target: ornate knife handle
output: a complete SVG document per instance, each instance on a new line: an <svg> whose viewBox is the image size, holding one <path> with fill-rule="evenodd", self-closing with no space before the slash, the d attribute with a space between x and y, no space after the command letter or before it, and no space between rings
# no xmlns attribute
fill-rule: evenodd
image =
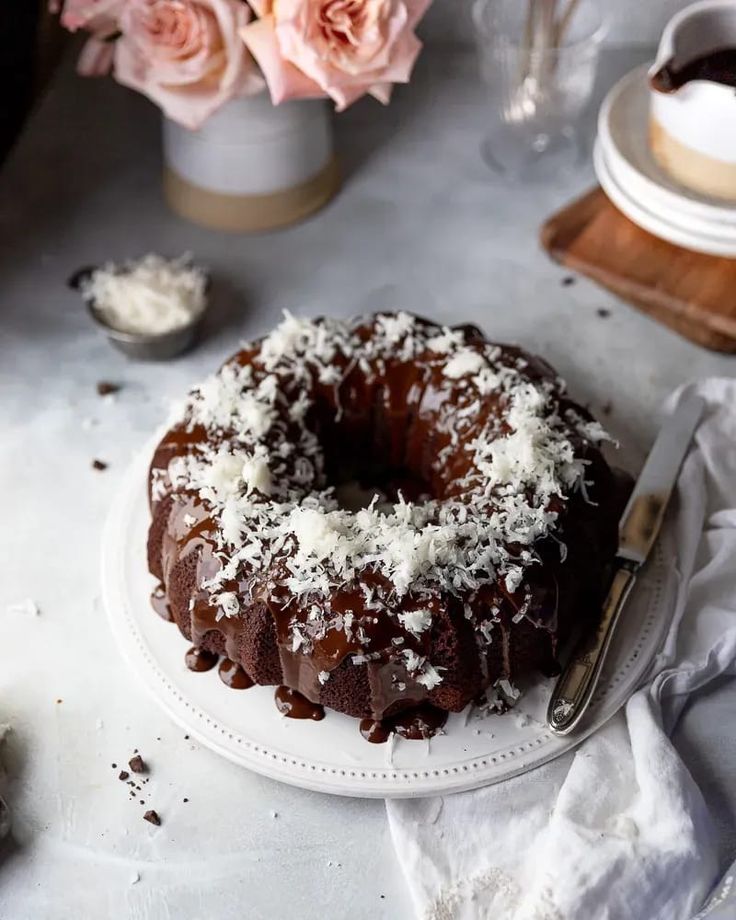
<svg viewBox="0 0 736 920"><path fill-rule="evenodd" d="M635 580L635 571L621 562L616 571L603 607L601 619L594 635L585 639L575 651L559 677L550 700L547 715L548 726L555 734L566 735L576 727L588 707L601 673L603 663L622 609Z"/></svg>

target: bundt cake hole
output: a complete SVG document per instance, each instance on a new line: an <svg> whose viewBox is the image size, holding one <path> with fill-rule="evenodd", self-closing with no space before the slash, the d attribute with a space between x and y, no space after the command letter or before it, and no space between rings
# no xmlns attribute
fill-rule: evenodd
<svg viewBox="0 0 736 920"><path fill-rule="evenodd" d="M425 457L416 458L406 449L406 436L411 427L410 413L392 418L390 422L375 417L375 413L366 413L359 421L354 417L347 420L337 418L334 406L317 405L315 429L323 452L324 462L325 486L333 487L340 507L349 511L356 511L369 505L376 495L381 502L395 503L401 495L404 501L421 502L438 497L424 474L428 465L421 462Z"/></svg>

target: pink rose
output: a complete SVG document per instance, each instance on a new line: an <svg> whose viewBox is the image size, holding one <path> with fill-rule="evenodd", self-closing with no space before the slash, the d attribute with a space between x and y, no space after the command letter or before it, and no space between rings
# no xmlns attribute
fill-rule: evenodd
<svg viewBox="0 0 736 920"><path fill-rule="evenodd" d="M261 18L242 29L243 39L262 69L274 103L290 98L328 94L340 111L367 92L386 104L389 100L392 84L407 82L422 45L413 30L432 0L251 0L253 8Z"/></svg>
<svg viewBox="0 0 736 920"><path fill-rule="evenodd" d="M115 42L115 77L121 83L143 93L160 106L168 117L191 129L196 129L217 109L235 95L255 93L263 88L263 82L239 35L250 19L250 10L243 0L127 0L120 16L121 37Z"/></svg>

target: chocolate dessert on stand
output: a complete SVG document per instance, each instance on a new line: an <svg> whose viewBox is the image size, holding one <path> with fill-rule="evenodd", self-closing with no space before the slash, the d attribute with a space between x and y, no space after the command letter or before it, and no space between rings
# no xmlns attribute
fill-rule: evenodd
<svg viewBox="0 0 736 920"><path fill-rule="evenodd" d="M247 345L187 396L155 451L150 468L149 568L161 585L153 595L157 612L172 619L192 646L189 665L199 671L220 664L220 676L228 686L275 685L278 709L289 717L321 719L327 707L362 720L363 736L381 742L393 731L408 737L426 737L438 728L448 711L459 711L486 691L513 696L512 680L553 669L557 650L573 629L595 624L606 569L616 550L620 491L599 447L606 434L588 412L567 397L563 383L546 363L514 347L490 344L475 326L443 327L406 313L380 314L352 322L285 318L269 336Z"/></svg>

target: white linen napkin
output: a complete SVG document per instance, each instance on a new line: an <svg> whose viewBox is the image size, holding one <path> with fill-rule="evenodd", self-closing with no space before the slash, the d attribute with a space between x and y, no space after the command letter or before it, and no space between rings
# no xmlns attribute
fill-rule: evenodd
<svg viewBox="0 0 736 920"><path fill-rule="evenodd" d="M523 776L475 791L440 798L387 801L388 817L396 852L409 886L417 915L425 920L619 920L690 920L701 908L717 879L716 839L703 798L668 737L689 695L722 673L736 673L736 381L711 378L674 395L671 405L693 390L705 397L708 405L678 480L677 509L667 520L676 550L669 574L673 624L644 684L615 717L574 751Z"/></svg>

